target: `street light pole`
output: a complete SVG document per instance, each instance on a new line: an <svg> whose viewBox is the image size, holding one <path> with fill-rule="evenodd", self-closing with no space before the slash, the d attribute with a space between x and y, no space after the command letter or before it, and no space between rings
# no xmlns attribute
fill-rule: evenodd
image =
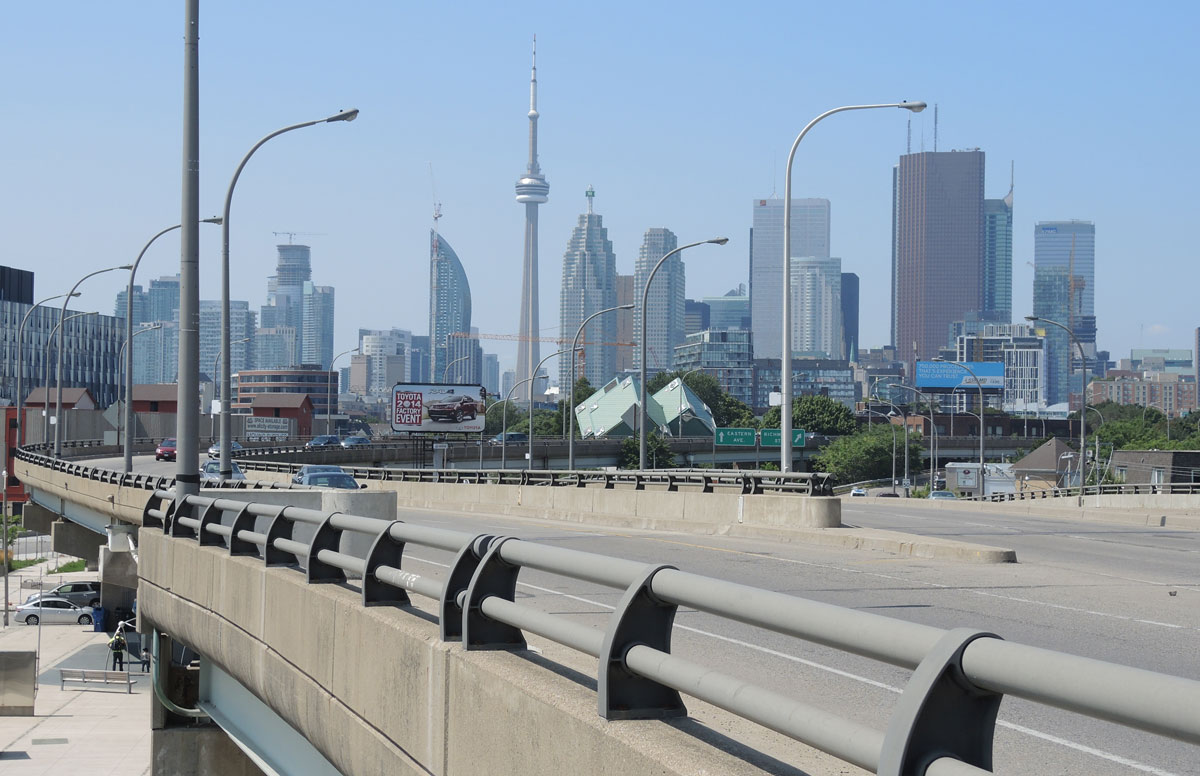
<svg viewBox="0 0 1200 776"><path fill-rule="evenodd" d="M34 304L24 315L18 328L17 349L17 394L16 398L17 416L17 447L24 445L23 431L24 433L23 390L23 330L28 319L36 308L37 308L64 295L57 295L42 300ZM49 390L47 385L46 389L47 399ZM48 400L44 409L48 410Z"/></svg>
<svg viewBox="0 0 1200 776"><path fill-rule="evenodd" d="M1038 316L1025 316L1026 321L1039 322L1052 325L1067 333L1070 339L1077 347L1082 362L1082 372L1081 407L1085 407L1087 402L1087 378L1088 374L1087 359L1082 344L1071 329L1067 326L1059 322ZM1081 409L1080 416L1080 483L1081 489L1084 481L1084 471L1083 460L1086 447L1086 410Z"/></svg>
<svg viewBox="0 0 1200 776"><path fill-rule="evenodd" d="M163 328L160 322L134 331L127 325L127 336L121 347L118 363L122 362L124 358L124 350L129 349L128 359L126 363L125 396L125 406L123 414L123 419L125 423L124 432L117 435L122 437L125 473L130 473L132 469L132 449L134 436L132 429L132 391L133 387L132 372L133 353L130 344L135 336L150 331ZM127 321L131 320L130 311L127 307Z"/></svg>
<svg viewBox="0 0 1200 776"><path fill-rule="evenodd" d="M907 415L903 408L889 401L881 399L876 393L875 400L888 405L901 414L902 420L904 427L905 440L904 457L904 479L907 484L909 481L909 430L907 422ZM909 485L906 484L905 489L906 498L909 494ZM895 486L893 477L893 493Z"/></svg>
<svg viewBox="0 0 1200 776"><path fill-rule="evenodd" d="M893 439L892 464L892 473L891 477L892 493L895 494L896 480L895 474L896 464L896 448L897 436L894 424L890 422L890 416L868 408L867 411L869 413L868 418L872 415L877 415L884 418L889 418L889 425L892 431Z"/></svg>
<svg viewBox="0 0 1200 776"><path fill-rule="evenodd" d="M647 345L647 305L649 288L657 271L668 258L689 248L705 244L726 245L729 238L720 237L681 246L667 253L659 259L649 274L642 291L640 323L641 323L639 377L640 384L639 431L639 470L647 470L647 423L649 418L646 405L647 400L646 379Z"/></svg>
<svg viewBox="0 0 1200 776"><path fill-rule="evenodd" d="M61 457L61 430L62 377L63 363L63 332L60 325L59 330L57 348L57 372L56 424L55 435L54 457ZM131 270L133 265L121 265L115 267L111 267L89 273L78 280L64 299L60 315L60 324L67 314L67 305L71 298L76 295L77 288L87 279L96 275L117 270Z"/></svg>
<svg viewBox="0 0 1200 776"><path fill-rule="evenodd" d="M52 330L45 345L44 368L44 377L43 382L45 393L45 401L43 417L43 444L48 444L49 438L49 420L50 416L49 407L50 384L49 371L49 348L57 333L61 332L64 324L68 321L87 315L99 314L94 311L74 314L60 318ZM59 441L57 427L62 421L56 407L55 420L56 431L55 436L55 447L57 451ZM61 357L58 361L59 372L56 374L60 388L58 395L57 403L61 405ZM60 351L62 346L62 340L60 335L57 344Z"/></svg>
<svg viewBox="0 0 1200 776"><path fill-rule="evenodd" d="M854 105L835 108L820 114L806 125L792 144L786 164L785 173L782 279L782 336L781 359L781 437L780 472L790 472L792 468L792 388L791 275L791 233L792 167L799 144L811 129L822 120L837 113L854 110L889 108L899 108L918 113L925 109L926 102L902 102L900 103Z"/></svg>
<svg viewBox="0 0 1200 776"><path fill-rule="evenodd" d="M223 404L226 400L223 395L217 395L217 390L220 387L217 381L218 368L223 356L223 352L219 350L214 358L213 367L210 377L213 381L214 385L214 398ZM210 441L213 441L214 432L213 425L215 421L215 416L220 414L219 410L215 413L210 412ZM230 344L234 345L249 342L251 338L244 338Z"/></svg>
<svg viewBox="0 0 1200 776"><path fill-rule="evenodd" d="M946 361L941 358L936 358L935 361L956 365L966 370L975 382L979 396L979 412L980 424L979 428L980 438L979 460L980 470L979 474L981 495L984 487L985 468L985 436L984 413L984 397L982 383L974 371L964 363L956 361Z"/></svg>
<svg viewBox="0 0 1200 776"><path fill-rule="evenodd" d="M536 385L535 379L540 369L544 363L554 357L559 356L565 353L575 353L570 349L563 349L542 358L534 368L530 377L530 387L529 394L530 398L528 411L529 415L528 452L528 458L527 469L532 469L534 440L534 422L533 415L534 403L533 399Z"/></svg>
<svg viewBox="0 0 1200 776"><path fill-rule="evenodd" d="M360 112L356 109L340 112L329 117L288 126L275 131L263 137L246 153L235 170L226 193L222 221L222 281L221 336L222 351L225 355L224 366L221 376L221 391L223 396L229 396L231 391L230 378L231 339L230 322L230 274L229 227L231 203L234 189L243 169L251 157L260 147L273 138L288 132L322 123L353 121ZM220 473L223 478L230 478L232 474L230 443L231 417L227 402L223 402L220 420Z"/></svg>
<svg viewBox="0 0 1200 776"><path fill-rule="evenodd" d="M932 440L930 454L930 475L929 488L931 494L935 488L936 474L937 444L937 431L934 416L933 405L929 396L915 388L905 385L897 385L896 387L910 391L924 399L929 406Z"/></svg>
<svg viewBox="0 0 1200 776"><path fill-rule="evenodd" d="M470 358L470 354L468 354L449 362L444 370L443 379L443 383L447 383L450 369L456 364L467 360Z"/></svg>
<svg viewBox="0 0 1200 776"><path fill-rule="evenodd" d="M576 381L576 355L579 350L579 340L588 323L595 318L601 315L618 310L629 310L634 308L634 304L627 304L601 310L585 318L579 327L572 343L570 365L570 384L568 388L568 401L569 429L568 436L568 470L574 470L574 447L573 443L574 431L574 385Z"/></svg>
<svg viewBox="0 0 1200 776"><path fill-rule="evenodd" d="M532 377L521 380L515 383L510 389L503 402L505 408L502 412L502 432L501 436L502 456L502 470L506 469L507 421L507 405L514 391L518 388L526 383L531 382Z"/></svg>
<svg viewBox="0 0 1200 776"><path fill-rule="evenodd" d="M332 388L334 369L337 360L344 356L358 351L360 347L355 347L338 354L331 360L329 372L327 375L326 420L327 418L326 431L326 435L331 434L332 410Z"/></svg>

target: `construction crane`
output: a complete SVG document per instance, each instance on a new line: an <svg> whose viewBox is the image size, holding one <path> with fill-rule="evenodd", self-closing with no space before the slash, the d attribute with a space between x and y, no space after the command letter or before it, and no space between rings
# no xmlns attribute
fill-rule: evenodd
<svg viewBox="0 0 1200 776"><path fill-rule="evenodd" d="M296 236L325 236L326 233L292 232L294 231L273 231L272 234L277 237L283 235L287 236L289 245L293 244L293 238Z"/></svg>
<svg viewBox="0 0 1200 776"><path fill-rule="evenodd" d="M447 335L451 337L485 340L516 341L526 341L533 340L539 342L566 344L567 340L556 337L538 337L530 338L517 334L496 334L461 332L455 332ZM630 342L611 342L581 341L580 345L594 345L620 347L632 347L634 343Z"/></svg>

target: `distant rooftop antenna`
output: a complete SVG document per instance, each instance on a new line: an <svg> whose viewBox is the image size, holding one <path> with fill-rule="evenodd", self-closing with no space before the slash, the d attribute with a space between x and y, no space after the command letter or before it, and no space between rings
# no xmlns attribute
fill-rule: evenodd
<svg viewBox="0 0 1200 776"><path fill-rule="evenodd" d="M593 201L595 196L595 192L593 187L590 184L585 193L587 200L587 211L589 215L593 214Z"/></svg>
<svg viewBox="0 0 1200 776"><path fill-rule="evenodd" d="M433 208L434 230L437 231L438 220L441 218L441 204L438 200L436 193L436 187L433 169L432 162L428 162L429 168L431 184L431 190L433 202Z"/></svg>
<svg viewBox="0 0 1200 776"><path fill-rule="evenodd" d="M938 144L938 106L935 102L934 117L933 146L934 152L937 152Z"/></svg>
<svg viewBox="0 0 1200 776"><path fill-rule="evenodd" d="M327 233L292 232L294 231L273 231L272 234L277 237L283 235L288 236L288 245L294 244L292 239L296 236L323 236Z"/></svg>

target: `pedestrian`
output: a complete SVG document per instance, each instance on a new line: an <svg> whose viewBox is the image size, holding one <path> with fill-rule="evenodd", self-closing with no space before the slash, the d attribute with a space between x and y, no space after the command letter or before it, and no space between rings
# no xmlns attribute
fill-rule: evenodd
<svg viewBox="0 0 1200 776"><path fill-rule="evenodd" d="M151 657L150 651L144 646L141 651L141 667L142 671L148 673L150 669Z"/></svg>
<svg viewBox="0 0 1200 776"><path fill-rule="evenodd" d="M112 653L112 665L111 670L116 671L121 671L125 670L124 661L124 653L127 645L126 640L121 630L118 629L108 643L109 648Z"/></svg>

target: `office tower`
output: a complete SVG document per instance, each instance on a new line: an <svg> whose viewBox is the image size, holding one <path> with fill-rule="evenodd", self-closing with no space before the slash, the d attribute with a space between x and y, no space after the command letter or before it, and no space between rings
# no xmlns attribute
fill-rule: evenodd
<svg viewBox="0 0 1200 776"><path fill-rule="evenodd" d="M5 266L0 266L0 301L6 301L21 304L32 305L34 301L34 272Z"/></svg>
<svg viewBox="0 0 1200 776"><path fill-rule="evenodd" d="M805 358L836 358L842 349L841 258L830 258L797 257L792 260L792 345L794 355Z"/></svg>
<svg viewBox="0 0 1200 776"><path fill-rule="evenodd" d="M516 381L516 373L514 369L503 370L501 377L500 390L500 399L507 398Z"/></svg>
<svg viewBox="0 0 1200 776"><path fill-rule="evenodd" d="M139 333L133 338L132 345L134 355L133 364L133 379L135 385L175 383L177 378L179 329L177 321L160 322L161 328ZM212 378L208 371L213 367L210 363L207 367L201 367L199 372Z"/></svg>
<svg viewBox="0 0 1200 776"><path fill-rule="evenodd" d="M304 283L311 281L311 248L305 245L286 244L276 246L278 255L275 275L268 277L268 287L267 304L262 307L260 313L260 325L265 328L290 327L296 332L295 349L291 355L289 366L294 366L303 362L304 335Z"/></svg>
<svg viewBox="0 0 1200 776"><path fill-rule="evenodd" d="M978 150L942 152L920 152L901 156L893 176L893 342L912 374L915 360L932 360L947 343L951 323L980 310L984 245L983 199L985 154Z"/></svg>
<svg viewBox="0 0 1200 776"><path fill-rule="evenodd" d="M257 328L257 315L249 309L249 303L245 301L230 300L230 359L231 373L256 368L254 357L254 347ZM199 346L200 370L218 380L222 370L217 367L218 357L221 352L221 300L199 300Z"/></svg>
<svg viewBox="0 0 1200 776"><path fill-rule="evenodd" d="M984 249L980 319L998 323L1010 323L1012 316L1012 251L1013 191L1010 184L1010 192L1002 199L984 199Z"/></svg>
<svg viewBox="0 0 1200 776"><path fill-rule="evenodd" d="M737 399L749 405L753 398L753 356L752 333L747 329L731 329L727 330L704 330L687 336L683 344L675 348L673 369L685 372L698 369L717 379L723 389Z"/></svg>
<svg viewBox="0 0 1200 776"><path fill-rule="evenodd" d="M1095 356L1096 325L1094 305L1095 283L1095 228L1092 222L1073 220L1037 222L1034 232L1034 315L1068 326L1080 341L1089 360ZM1072 384L1073 363L1079 363L1078 354L1066 333L1054 326L1046 326L1046 400L1052 404L1069 402L1073 408L1080 402L1085 387L1082 383Z"/></svg>
<svg viewBox="0 0 1200 776"><path fill-rule="evenodd" d="M540 360L540 349L538 339L540 335L538 284L538 206L548 201L549 186L539 167L537 151L537 120L539 116L536 107L536 42L535 38L531 73L529 123L528 162L526 171L516 184L516 200L525 206L524 250L519 334L522 338L518 345L517 373L527 376ZM518 387L518 398L529 399L531 385Z"/></svg>
<svg viewBox="0 0 1200 776"><path fill-rule="evenodd" d="M394 384L409 382L412 342L413 338L410 331L394 328L389 330L375 330L359 329L359 355L352 358L363 364L361 389L356 392L378 396L389 395Z"/></svg>
<svg viewBox="0 0 1200 776"><path fill-rule="evenodd" d="M458 257L451 247L435 230L431 230L429 347L430 351L430 379L434 382L451 381L446 369L452 359L460 356L457 341L466 339L459 335L469 335L471 328L471 292L465 271Z"/></svg>
<svg viewBox="0 0 1200 776"><path fill-rule="evenodd" d="M284 369L294 365L294 356L298 337L295 328L287 326L258 328L255 333L254 352L254 370L275 370Z"/></svg>
<svg viewBox="0 0 1200 776"><path fill-rule="evenodd" d="M303 285L302 306L303 314L301 363L318 365L325 369L331 369L334 352L335 288L328 286L318 286L307 280Z"/></svg>
<svg viewBox="0 0 1200 776"><path fill-rule="evenodd" d="M569 341L573 339L583 321L595 312L616 306L616 258L600 215L595 214L593 208L594 190L590 185L586 192L587 212L580 215L564 253L560 299L560 336ZM601 386L616 373L616 353L612 344L616 341L616 313L599 316L590 323L580 339L581 351L575 356L583 366L576 369L576 378L584 375L593 386ZM562 357L559 363L559 386L567 386L570 381L570 360ZM640 298L635 284L635 297Z"/></svg>
<svg viewBox="0 0 1200 776"><path fill-rule="evenodd" d="M426 335L416 335L412 336L411 355L409 369L409 383L427 384L432 382L430 378L431 369L430 362L431 358L430 337Z"/></svg>
<svg viewBox="0 0 1200 776"><path fill-rule="evenodd" d="M147 315L148 307L148 298L141 285L134 285L132 297L132 321L135 328L148 321ZM127 314L129 293L128 289L123 289L117 294L114 306L114 317L124 320Z"/></svg>
<svg viewBox="0 0 1200 776"><path fill-rule="evenodd" d="M700 331L708 330L710 326L710 309L708 303L691 299L685 299L684 326L684 333L685 337Z"/></svg>
<svg viewBox="0 0 1200 776"><path fill-rule="evenodd" d="M676 254L662 264L655 276L646 298L646 332L647 374L671 369L675 347L684 341L685 292L686 278L684 265L680 255ZM678 247L677 236L667 228L650 228L645 233L635 268L634 342L639 344L634 350L634 367L640 369L640 351L642 339L642 298L650 273L662 257Z"/></svg>
<svg viewBox="0 0 1200 776"><path fill-rule="evenodd" d="M118 359L125 334L124 321L111 316L88 314L65 321L62 332L62 383L65 388L88 388L99 407L106 407L116 400L118 386L123 385L123 363ZM0 342L4 343L7 357L0 360L0 398L16 403L17 329L28 312L29 317L23 330L21 359L22 390L26 398L48 378L52 403L57 381L55 371L58 364L58 335L50 339L61 317L61 308L53 303L31 309L31 304L0 299ZM27 277L26 290L15 284L14 295L32 292L32 277ZM67 310L68 318L80 311Z"/></svg>
<svg viewBox="0 0 1200 776"><path fill-rule="evenodd" d="M751 320L756 358L780 358L782 349L782 273L784 201L780 199L759 199L753 201L753 222L750 251L750 290ZM830 256L830 202L826 199L792 199L791 256L824 258Z"/></svg>
<svg viewBox="0 0 1200 776"><path fill-rule="evenodd" d="M617 339L618 345L614 347L616 357L615 364L615 373L620 374L633 370L633 327L634 313L633 309L622 309L613 313L617 326ZM616 279L617 299L616 304L621 306L634 304L635 294L634 275L618 275Z"/></svg>
<svg viewBox="0 0 1200 776"><path fill-rule="evenodd" d="M718 297L706 297L701 301L708 306L709 323L708 328L714 330L729 330L738 329L751 330L751 321L750 300L747 294L747 288L745 284L739 284L738 288L732 289L722 296Z"/></svg>
<svg viewBox="0 0 1200 776"><path fill-rule="evenodd" d="M487 391L490 397L495 397L500 389L500 379L499 358L497 354L489 353L483 353L483 369L482 384Z"/></svg>
<svg viewBox="0 0 1200 776"><path fill-rule="evenodd" d="M146 320L154 322L176 320L180 303L180 275L164 276L150 281L147 293L147 301Z"/></svg>
<svg viewBox="0 0 1200 776"><path fill-rule="evenodd" d="M1193 362L1194 369L1194 381L1200 386L1200 327L1197 327L1194 332Z"/></svg>
<svg viewBox="0 0 1200 776"><path fill-rule="evenodd" d="M952 360L966 362L1004 362L1004 387L1002 397L1002 407L1009 411L1023 412L1044 403L1042 391L1045 359L1043 338L1038 335L1035 327L1024 324L984 324L973 331L956 335ZM953 405L957 411L977 409L978 403L973 389L955 392Z"/></svg>
<svg viewBox="0 0 1200 776"><path fill-rule="evenodd" d="M860 315L859 298L859 276L854 273L841 273L841 280L842 353L840 358L853 362L858 362L857 352L859 341L859 319Z"/></svg>

